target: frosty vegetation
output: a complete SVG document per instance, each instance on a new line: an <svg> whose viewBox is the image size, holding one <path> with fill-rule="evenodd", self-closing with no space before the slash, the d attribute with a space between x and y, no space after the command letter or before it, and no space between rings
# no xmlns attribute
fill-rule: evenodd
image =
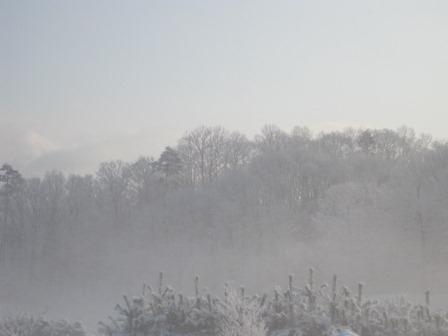
<svg viewBox="0 0 448 336"><path fill-rule="evenodd" d="M327 285L315 286L312 269L308 282L303 288L296 287L293 282L293 277L289 276L287 288L283 289L277 286L272 295L247 295L243 287L238 291L225 285L223 299L200 293L197 276L195 282L195 297L186 298L169 287L163 287L161 281L157 291L145 286L141 296L130 299L124 295L124 304L115 306L118 316L110 319L109 324L101 323L100 333L107 336L124 335L199 335L222 336L350 336L355 334L365 336L448 336L448 313L441 311L433 311L430 306L430 296L427 292L425 305L414 305L403 299L391 301L366 300L363 296L363 285L359 284L356 292L352 293L347 287L338 286L337 277L333 277L331 287Z"/></svg>
<svg viewBox="0 0 448 336"><path fill-rule="evenodd" d="M48 320L41 316L37 317L22 315L21 316L4 318L0 323L0 335L3 336L86 336L86 332L79 322L71 323L63 320L55 321Z"/></svg>
<svg viewBox="0 0 448 336"><path fill-rule="evenodd" d="M308 265L314 265L323 278L330 279L333 273L342 274L347 284L368 283L371 294L382 295L423 292L430 287L434 293L446 294L448 247L448 144L406 128L374 130L351 129L314 135L306 128L297 127L288 133L274 126L266 126L254 139L217 127L200 127L185 134L175 146L168 147L156 158L142 157L134 162L112 161L102 163L94 175L69 175L52 171L41 177L24 177L7 163L0 168L0 314L13 310L46 311L79 319L101 320L119 294L131 292L145 281L156 278L161 269L172 275L172 284L181 291L190 287L192 273L201 273L211 292L219 292L224 281L233 280L256 292L264 292L283 280L284 275L292 272L305 279ZM297 291L297 308L304 293ZM274 323L264 319L268 329Z"/></svg>
<svg viewBox="0 0 448 336"><path fill-rule="evenodd" d="M448 313L440 310L434 310L430 304L430 293L426 292L424 304L413 304L403 299L388 301L369 300L364 297L362 284L358 284L357 290L354 294L346 287L338 285L337 275L333 277L331 287L327 285L316 286L312 269L309 270L309 282L303 287L295 287L292 274L288 278L288 286L284 289L276 287L271 295L247 295L244 286L237 290L225 284L222 298L203 291L200 286L198 275L194 281L194 296L188 297L163 284L163 273L160 273L158 288L154 289L145 285L140 296L129 298L125 295L122 303L115 305L116 314L106 322L100 322L97 335L108 336L296 336L448 336ZM49 321L41 317L37 318L21 316L15 318L8 318L0 322L0 336L87 336L86 332L79 322L72 323L64 321Z"/></svg>

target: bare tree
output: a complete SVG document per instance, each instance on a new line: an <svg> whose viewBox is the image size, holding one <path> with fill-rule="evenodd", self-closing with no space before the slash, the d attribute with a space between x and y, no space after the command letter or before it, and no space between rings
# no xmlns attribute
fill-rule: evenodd
<svg viewBox="0 0 448 336"><path fill-rule="evenodd" d="M123 162L123 161L118 160L116 161L107 162L101 164L96 176L97 183L99 188L100 198L103 204L104 204L112 210L112 219L115 225L119 225L125 214L126 209L126 205L129 201L130 174L129 164Z"/></svg>

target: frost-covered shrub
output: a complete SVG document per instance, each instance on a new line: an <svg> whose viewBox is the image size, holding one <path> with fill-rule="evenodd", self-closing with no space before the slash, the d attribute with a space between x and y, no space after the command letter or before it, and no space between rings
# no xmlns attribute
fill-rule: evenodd
<svg viewBox="0 0 448 336"><path fill-rule="evenodd" d="M148 286L144 295L131 299L124 297L124 305L117 305L116 310L119 316L108 323L100 323L100 333L110 336L163 335L192 335L247 336L266 336L265 324L262 316L263 302L257 297L248 298L243 295L238 295L235 290L227 288L224 300L214 298L210 295L201 296L197 295L191 298L187 298L181 295L176 296L173 289L169 287L154 293Z"/></svg>
<svg viewBox="0 0 448 336"><path fill-rule="evenodd" d="M0 336L87 336L81 324L77 322L71 323L63 320L57 321L51 321L41 317L24 316L12 317L4 319L0 324Z"/></svg>
<svg viewBox="0 0 448 336"><path fill-rule="evenodd" d="M111 336L120 335L159 335L163 333L178 334L188 334L192 333L211 334L216 332L219 313L219 306L216 301L209 295L205 297L185 298L181 295L176 296L173 289L167 287L163 291L155 292L148 287L146 293L142 296L131 299L124 297L125 304L115 306L119 316L113 320L111 324L100 323L100 333Z"/></svg>
<svg viewBox="0 0 448 336"><path fill-rule="evenodd" d="M195 297L188 298L176 293L172 288L159 286L159 290L155 292L148 288L143 295L131 300L125 297L123 305L117 305L118 317L108 324L101 324L101 333L110 336L195 335L228 336L332 336L350 335L373 336L448 336L448 315L444 312L432 312L429 303L422 305L415 305L403 300L387 301L365 300L362 296L362 285L358 285L358 290L354 295L347 287L337 288L335 277L331 289L327 286L316 287L311 280L304 288L293 287L291 276L287 290L276 287L272 295L255 296L249 297L244 294L244 289L240 293L227 287L223 299L206 295L200 296L196 281Z"/></svg>
<svg viewBox="0 0 448 336"><path fill-rule="evenodd" d="M217 321L218 329L217 335L222 336L266 336L267 332L265 322L263 318L264 305L265 299L260 299L257 297L245 298L243 289L241 296L233 289L226 290L225 300L220 311L221 315Z"/></svg>

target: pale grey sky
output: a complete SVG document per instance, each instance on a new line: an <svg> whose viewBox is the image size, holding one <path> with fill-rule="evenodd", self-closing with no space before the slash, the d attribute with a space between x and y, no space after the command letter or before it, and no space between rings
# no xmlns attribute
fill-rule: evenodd
<svg viewBox="0 0 448 336"><path fill-rule="evenodd" d="M80 172L93 171L100 161L117 158L132 159L140 154L156 156L163 146L174 144L184 131L200 125L221 125L253 135L265 124L275 124L288 131L295 125L305 125L315 131L351 126L395 128L404 124L437 137L446 137L448 121L448 0L370 0L257 1L241 0L146 0L138 1L0 0L0 162L11 162L29 175L51 168Z"/></svg>

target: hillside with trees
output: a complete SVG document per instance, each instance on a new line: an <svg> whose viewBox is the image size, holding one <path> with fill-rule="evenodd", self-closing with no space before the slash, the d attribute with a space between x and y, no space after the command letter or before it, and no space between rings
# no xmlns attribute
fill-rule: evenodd
<svg viewBox="0 0 448 336"><path fill-rule="evenodd" d="M168 147L156 158L143 156L134 162L112 161L102 163L93 175L68 175L51 170L42 177L25 177L7 163L0 170L0 300L19 307L36 306L42 302L62 302L73 299L81 305L85 296L101 299L114 290L124 291L136 287L163 269L172 275L174 285L181 289L190 286L192 273L201 273L212 288L220 288L224 280L234 280L256 289L265 288L286 274L299 271L311 265L329 278L334 273L346 274L348 283L364 279L373 284L375 293L387 294L391 291L420 292L429 287L441 290L448 277L446 268L448 229L448 144L404 127L397 130L383 129L353 129L315 134L306 128L296 127L289 133L274 126L266 126L253 139L220 127L200 127L185 134L175 146Z"/></svg>

